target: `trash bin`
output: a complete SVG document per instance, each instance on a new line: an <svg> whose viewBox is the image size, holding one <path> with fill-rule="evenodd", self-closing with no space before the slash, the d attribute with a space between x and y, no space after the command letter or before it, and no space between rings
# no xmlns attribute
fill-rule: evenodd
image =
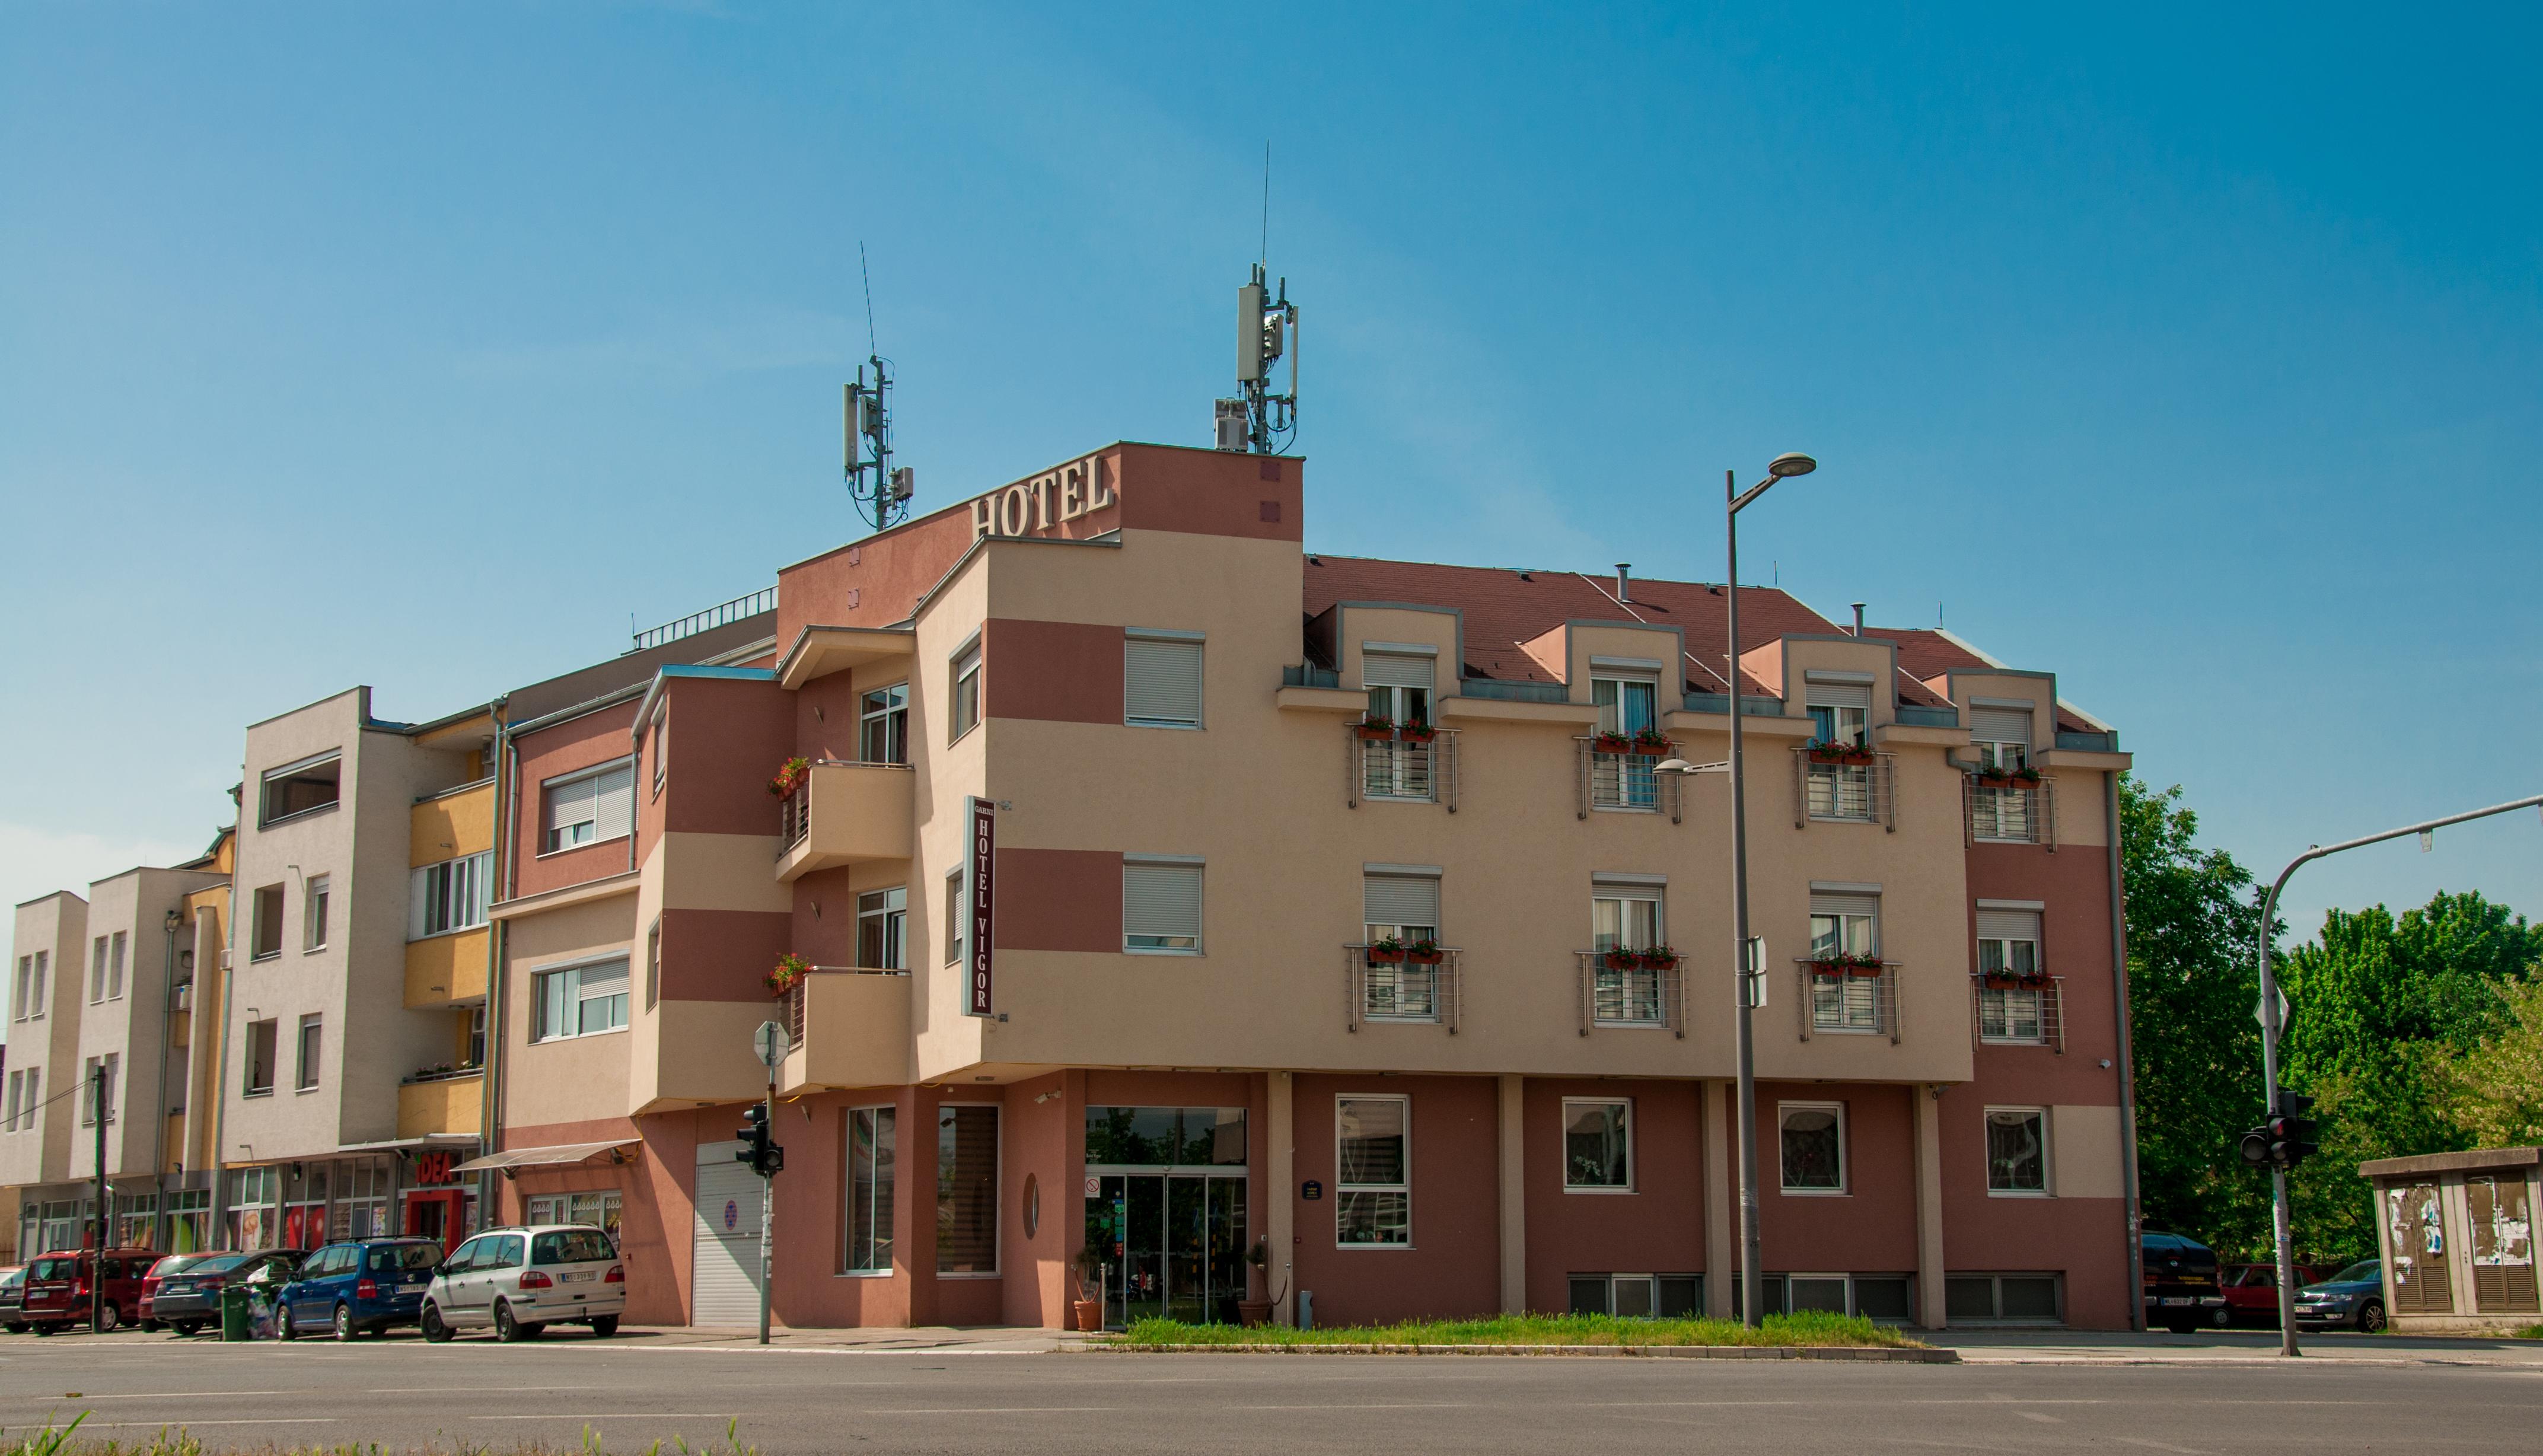
<svg viewBox="0 0 2543 1456"><path fill-rule="evenodd" d="M252 1339L252 1326L249 1289L242 1285L229 1285L222 1289L220 1319L221 1339L226 1341L243 1341Z"/></svg>

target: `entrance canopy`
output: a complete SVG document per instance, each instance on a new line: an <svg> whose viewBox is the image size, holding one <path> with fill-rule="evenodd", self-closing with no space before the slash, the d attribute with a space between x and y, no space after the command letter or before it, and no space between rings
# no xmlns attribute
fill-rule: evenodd
<svg viewBox="0 0 2543 1456"><path fill-rule="evenodd" d="M458 1165L454 1173L501 1170L507 1173L523 1168L582 1165L605 1153L614 1155L638 1145L640 1139L627 1138L593 1142L516 1149L487 1154ZM625 1156L612 1156L614 1164L629 1161Z"/></svg>

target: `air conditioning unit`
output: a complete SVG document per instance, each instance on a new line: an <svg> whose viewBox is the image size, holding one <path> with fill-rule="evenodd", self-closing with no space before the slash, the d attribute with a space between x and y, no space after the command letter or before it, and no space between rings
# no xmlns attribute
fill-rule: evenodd
<svg viewBox="0 0 2543 1456"><path fill-rule="evenodd" d="M1220 399L1215 402L1215 448L1224 451L1242 452L1248 448L1250 432L1246 402L1239 399Z"/></svg>

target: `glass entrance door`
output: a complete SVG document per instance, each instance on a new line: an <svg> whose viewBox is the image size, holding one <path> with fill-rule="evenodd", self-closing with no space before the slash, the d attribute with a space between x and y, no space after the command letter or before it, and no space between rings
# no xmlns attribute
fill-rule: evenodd
<svg viewBox="0 0 2543 1456"><path fill-rule="evenodd" d="M1244 1264L1245 1187L1243 1175L1221 1176L1198 1172L1101 1174L1097 1179L1099 1193L1086 1208L1088 1244L1108 1252L1104 1272L1107 1326L1119 1328L1141 1318L1163 1317L1190 1323L1235 1323L1235 1303L1246 1294L1247 1270Z"/></svg>

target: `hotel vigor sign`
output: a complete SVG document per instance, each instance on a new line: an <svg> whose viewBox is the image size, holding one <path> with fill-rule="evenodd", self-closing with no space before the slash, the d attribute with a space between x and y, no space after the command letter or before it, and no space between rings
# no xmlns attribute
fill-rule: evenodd
<svg viewBox="0 0 2543 1456"><path fill-rule="evenodd" d="M969 940L966 961L967 981L965 1015L984 1017L993 1015L993 911L995 840L995 805L989 801L975 797L968 800L970 821L969 861L965 887Z"/></svg>
<svg viewBox="0 0 2543 1456"><path fill-rule="evenodd" d="M1061 527L1118 503L1117 479L1109 481L1103 457L1092 454L1022 482L983 494L969 501L974 540L995 536L1022 536L1059 532Z"/></svg>

